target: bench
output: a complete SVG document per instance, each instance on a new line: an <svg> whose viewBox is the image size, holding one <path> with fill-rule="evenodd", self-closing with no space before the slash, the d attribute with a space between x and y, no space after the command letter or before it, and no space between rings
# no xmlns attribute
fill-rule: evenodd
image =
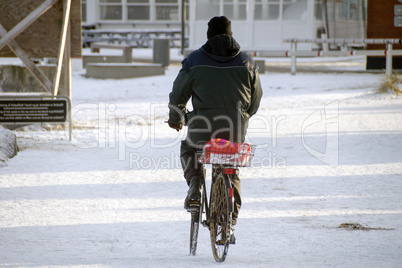
<svg viewBox="0 0 402 268"><path fill-rule="evenodd" d="M123 51L123 62L127 62L128 63L132 62L132 47L128 45L117 44L105 43L92 43L91 46L91 52L95 53L99 53L101 48L116 49L122 49Z"/></svg>
<svg viewBox="0 0 402 268"><path fill-rule="evenodd" d="M160 64L136 63L88 63L86 67L86 77L106 79L117 79L134 78L150 76L161 75L165 75L165 68Z"/></svg>
<svg viewBox="0 0 402 268"><path fill-rule="evenodd" d="M87 64L94 63L129 63L131 62L126 62L125 58L123 56L109 55L83 55L82 58L82 65L84 69L86 68Z"/></svg>

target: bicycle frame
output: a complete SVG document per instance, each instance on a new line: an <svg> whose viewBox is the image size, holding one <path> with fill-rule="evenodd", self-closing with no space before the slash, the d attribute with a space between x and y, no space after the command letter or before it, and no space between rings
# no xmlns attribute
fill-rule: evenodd
<svg viewBox="0 0 402 268"><path fill-rule="evenodd" d="M200 222L204 227L208 227L209 230L209 219L210 215L209 210L209 202L207 193L206 188L206 170L204 167L203 189L202 194L202 201L200 209L201 210L200 217ZM205 209L206 220L202 220L203 209ZM211 185L212 187L212 184Z"/></svg>
<svg viewBox="0 0 402 268"><path fill-rule="evenodd" d="M198 158L200 163L212 165L212 178L210 188L210 195L208 200L206 177L206 169L203 165L202 192L199 206L188 210L191 214L190 247L190 254L195 256L197 246L198 228L200 223L210 231L210 235L212 250L214 257L217 262L224 262L228 251L229 244L235 244L232 234L233 213L235 212L235 195L234 184L237 183L233 179L237 179L238 171L238 167L247 166L253 154L255 147L249 145L245 143L237 144L224 140L218 139L212 140L207 143L202 143L200 147L203 150L197 150ZM205 211L205 220L202 216Z"/></svg>

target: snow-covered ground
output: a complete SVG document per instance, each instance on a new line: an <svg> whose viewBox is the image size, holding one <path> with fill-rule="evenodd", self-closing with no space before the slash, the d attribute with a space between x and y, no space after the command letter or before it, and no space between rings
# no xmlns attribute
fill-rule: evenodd
<svg viewBox="0 0 402 268"><path fill-rule="evenodd" d="M179 133L168 128L166 123L168 94L180 66L172 65L167 68L165 76L119 80L101 80L85 78L82 71L73 72L73 140L68 141L68 129L48 125L27 127L17 132L20 153L0 169L0 267L217 267L211 252L208 229L201 227L197 256L188 256L190 216L182 207L187 188L183 178L178 156L180 141L185 136L185 129ZM252 167L241 169L243 205L235 232L238 244L230 247L227 259L222 265L229 267L402 267L402 98L391 94L377 94L376 91L384 80L384 74L350 73L299 73L295 75L268 72L261 75L264 95L259 112L250 122L248 141L258 146ZM354 61L350 68L365 68ZM355 223L358 228L343 228Z"/></svg>

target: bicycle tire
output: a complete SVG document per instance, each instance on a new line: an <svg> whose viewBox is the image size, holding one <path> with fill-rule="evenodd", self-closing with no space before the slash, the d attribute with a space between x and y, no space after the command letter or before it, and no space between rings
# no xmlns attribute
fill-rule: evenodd
<svg viewBox="0 0 402 268"><path fill-rule="evenodd" d="M197 245L198 239L198 235L200 220L202 219L203 205L203 199L204 201L203 194L201 196L200 208L191 212L191 217L190 236L190 248L189 246L190 251L190 255L196 255ZM202 189L201 193L203 193L203 186L202 185Z"/></svg>
<svg viewBox="0 0 402 268"><path fill-rule="evenodd" d="M223 262L225 259L229 248L230 240L230 234L232 211L232 205L229 199L229 189L231 186L228 178L223 173L219 173L215 179L215 181L212 186L211 192L210 213L210 235L212 251L215 259L218 262Z"/></svg>

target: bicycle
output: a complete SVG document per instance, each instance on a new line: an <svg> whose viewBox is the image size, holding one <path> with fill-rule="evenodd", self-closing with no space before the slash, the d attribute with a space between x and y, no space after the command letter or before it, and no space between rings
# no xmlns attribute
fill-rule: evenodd
<svg viewBox="0 0 402 268"><path fill-rule="evenodd" d="M254 153L255 147L245 143L234 143L221 139L212 139L203 146L199 160L202 164L212 164L212 175L210 195L210 199L208 200L205 177L206 171L204 166L204 174L201 192L202 191L200 203L191 205L188 210L191 214L190 243L190 255L196 255L199 226L200 223L209 229L212 250L214 258L218 262L224 262L231 242L232 215L234 208L234 199L232 181L238 173L238 168L248 166ZM203 213L205 213L205 220L203 220Z"/></svg>

